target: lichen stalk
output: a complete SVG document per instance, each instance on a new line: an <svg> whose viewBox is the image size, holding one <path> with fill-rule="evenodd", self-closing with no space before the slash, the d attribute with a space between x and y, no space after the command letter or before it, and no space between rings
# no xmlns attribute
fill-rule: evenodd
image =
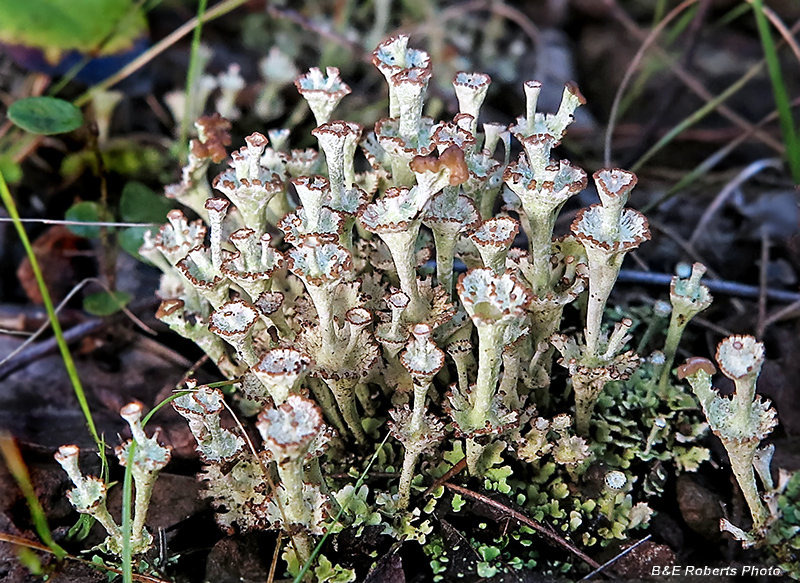
<svg viewBox="0 0 800 583"><path fill-rule="evenodd" d="M426 303L420 293L417 280L415 246L420 227L420 221L414 221L407 231L383 233L379 235L389 248L393 259L401 289L409 298L409 304L404 313L404 319L408 322L417 322L423 320L428 310Z"/></svg>
<svg viewBox="0 0 800 583"><path fill-rule="evenodd" d="M599 342L601 336L602 319L607 302L618 276L624 256L622 253L610 255L599 253L587 246L587 253L589 268L589 291L586 308L586 316L585 339L588 355L595 358L598 354Z"/></svg>
<svg viewBox="0 0 800 583"><path fill-rule="evenodd" d="M442 287L452 296L454 284L453 274L454 256L454 251L457 241L458 233L454 233L444 224L440 226L435 224L431 228L433 232L436 252L436 258L437 280Z"/></svg>
<svg viewBox="0 0 800 583"><path fill-rule="evenodd" d="M473 408L469 416L472 427L484 427L497 389L502 361L502 341L504 328L507 322L484 325L477 325L479 341L479 351L478 374L472 400Z"/></svg>
<svg viewBox="0 0 800 583"><path fill-rule="evenodd" d="M732 470L750 511L753 522L753 530L758 531L765 526L769 518L769 513L761 498L757 488L754 467L753 463L758 442L742 442L738 443L726 440L725 444L728 451ZM746 411L750 412L748 407Z"/></svg>
<svg viewBox="0 0 800 583"><path fill-rule="evenodd" d="M325 379L325 382L333 394L343 418L347 426L353 434L359 444L367 444L367 437L361 424L360 418L357 408L354 389L357 381L353 379Z"/></svg>

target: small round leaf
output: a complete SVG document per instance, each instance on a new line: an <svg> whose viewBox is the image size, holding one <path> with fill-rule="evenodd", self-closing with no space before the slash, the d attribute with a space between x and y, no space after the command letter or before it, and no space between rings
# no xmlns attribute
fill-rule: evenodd
<svg viewBox="0 0 800 583"><path fill-rule="evenodd" d="M159 196L144 184L135 181L131 181L125 184L121 195L119 208L121 218L127 222L146 222L163 223L166 215L172 208L172 202L164 196Z"/></svg>
<svg viewBox="0 0 800 583"><path fill-rule="evenodd" d="M64 100L51 97L31 97L17 101L10 106L7 113L8 118L16 125L26 131L36 134L48 135L65 133L75 130L83 125L83 116L79 108Z"/></svg>
<svg viewBox="0 0 800 583"><path fill-rule="evenodd" d="M155 233L158 229L154 227L149 228L145 227L128 227L119 231L118 236L118 241L121 248L135 258L149 264L147 260L141 257L138 252L143 243L144 233L148 231Z"/></svg>
<svg viewBox="0 0 800 583"><path fill-rule="evenodd" d="M88 295L84 298L83 307L85 311L95 316L107 316L116 313L123 307L129 303L132 298L131 294L123 291L115 291L113 295L105 291Z"/></svg>
<svg viewBox="0 0 800 583"><path fill-rule="evenodd" d="M66 220L79 222L94 223L108 219L101 206L97 202L87 201L83 201L74 204L66 211L65 216ZM100 236L100 227L95 225L68 225L68 229L76 235L87 238L93 238Z"/></svg>

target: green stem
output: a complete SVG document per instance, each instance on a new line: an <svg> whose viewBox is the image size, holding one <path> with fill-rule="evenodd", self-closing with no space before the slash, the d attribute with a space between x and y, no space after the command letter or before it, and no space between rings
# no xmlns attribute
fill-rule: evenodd
<svg viewBox="0 0 800 583"><path fill-rule="evenodd" d="M278 463L277 468L285 493L283 501L285 505L285 511L287 520L292 524L287 525L290 529L293 524L308 526L309 518L305 509L304 497L303 492L304 488L303 479L303 468L302 461L291 460L284 463ZM301 560L306 560L306 556Z"/></svg>
<svg viewBox="0 0 800 583"><path fill-rule="evenodd" d="M206 10L207 0L199 0L197 12L197 24L194 28L191 47L190 60L186 82L185 93L185 100L186 108L183 116L181 120L180 131L180 135L178 143L180 148L186 147L187 138L191 121L189 117L193 109L190 105L194 99L192 92L193 86L198 73L198 55L200 44L204 14Z"/></svg>
<svg viewBox="0 0 800 583"><path fill-rule="evenodd" d="M136 441L132 439L128 447L128 459L129 463L126 464L123 482L122 501L122 524L121 531L122 557L123 583L132 583L133 579L132 570L132 558L131 535L132 531L131 516L131 505L133 482L132 478L133 468L133 460L135 459Z"/></svg>
<svg viewBox="0 0 800 583"><path fill-rule="evenodd" d="M317 556L331 532L329 528L311 552L309 558L305 561L301 570L294 579L293 583L299 583L304 580L311 567L313 559ZM357 480L350 496L354 496L359 490L363 484L371 468L388 440L391 433L388 432L370 459L364 470ZM344 506L341 506L332 524L338 524L344 511ZM345 505L349 505L349 500Z"/></svg>
<svg viewBox="0 0 800 583"><path fill-rule="evenodd" d="M334 356L337 337L336 332L333 314L333 288L327 285L317 286L309 283L305 286L311 297L318 316L321 342L321 347L318 359L323 363L328 361L328 359Z"/></svg>
<svg viewBox="0 0 800 583"><path fill-rule="evenodd" d="M661 373L659 381L659 392L663 393L666 389L669 382L669 378L674 362L677 353L677 349L684 331L686 323L688 323L688 318L679 314L673 309L664 346L665 361ZM684 325L680 324L679 320L682 316L684 320Z"/></svg>
<svg viewBox="0 0 800 583"><path fill-rule="evenodd" d="M356 396L362 407L366 416L369 417L374 417L377 413L377 409L375 404L370 396L369 389L366 383L361 382L356 385L355 390Z"/></svg>
<svg viewBox="0 0 800 583"><path fill-rule="evenodd" d="M752 0L752 4L772 86L774 98L779 115L780 126L786 148L786 153L794 184L800 184L800 138L795 130L792 114L791 101L788 94L781 70L777 52L764 11L763 0Z"/></svg>
<svg viewBox="0 0 800 583"><path fill-rule="evenodd" d="M603 315L608 299L616 281L624 257L624 253L609 254L609 253L587 247L587 251L589 267L589 292L586 309L586 321L585 338L587 354L591 359L597 357Z"/></svg>
<svg viewBox="0 0 800 583"><path fill-rule="evenodd" d="M328 386L318 378L312 377L308 381L315 399L322 409L327 419L336 429L340 435L345 435L347 431L346 425L341 416L338 409L334 398Z"/></svg>
<svg viewBox="0 0 800 583"><path fill-rule="evenodd" d="M29 260L51 326L65 367L90 432L97 446L104 468L106 464L103 443L97 431L76 367L65 339L64 340L63 332L34 250L21 222L18 210L3 176L0 171L0 196L13 222Z"/></svg>
<svg viewBox="0 0 800 583"><path fill-rule="evenodd" d="M550 289L550 260L552 253L552 235L556 216L558 210L546 213L542 213L539 209L530 209L530 205L525 211L528 228L527 234L529 239L530 262L533 270L533 281L530 282L534 293L538 296L544 296Z"/></svg>
<svg viewBox="0 0 800 583"><path fill-rule="evenodd" d="M69 553L56 543L52 536L45 513L39 500L36 492L30 480L30 475L15 441L11 436L4 432L0 432L0 452L7 468L25 497L35 529L39 537L60 561Z"/></svg>
<svg viewBox="0 0 800 583"><path fill-rule="evenodd" d="M415 245L419 231L420 224L419 220L414 220L410 228L406 231L395 233L381 233L380 237L388 246L392 256L402 291L408 296L410 301L403 314L405 321L413 323L423 321L427 308L419 291L416 269Z"/></svg>
<svg viewBox="0 0 800 583"><path fill-rule="evenodd" d="M730 423L732 427L741 427L743 428L752 426L752 412L754 405L756 387L757 375L747 376L734 380L735 388L735 392L732 398L734 413Z"/></svg>

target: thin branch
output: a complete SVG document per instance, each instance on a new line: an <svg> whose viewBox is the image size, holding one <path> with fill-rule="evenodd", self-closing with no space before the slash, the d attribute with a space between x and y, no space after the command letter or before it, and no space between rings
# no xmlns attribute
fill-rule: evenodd
<svg viewBox="0 0 800 583"><path fill-rule="evenodd" d="M758 299L760 292L759 286L749 285L730 281L709 279L702 282L713 293L751 299ZM622 269L618 278L620 282L669 287L673 276L665 273L644 272ZM800 301L800 293L783 290L769 289L765 290L766 298L775 302L792 303Z"/></svg>
<svg viewBox="0 0 800 583"><path fill-rule="evenodd" d="M20 218L18 222L25 223L30 223L50 225L83 226L112 227L153 227L160 226L162 223L139 223L117 222L89 221L63 220L55 219L33 218ZM9 217L0 217L0 222L17 222Z"/></svg>
<svg viewBox="0 0 800 583"><path fill-rule="evenodd" d="M268 574L267 583L273 583L275 577L278 561L280 557L280 552L282 545L283 536L282 533L279 533L272 559L269 572Z"/></svg>
<svg viewBox="0 0 800 583"><path fill-rule="evenodd" d="M647 50L658 38L663 29L684 10L699 0L685 0L676 7L647 34L637 52L626 70L621 83L616 92L609 116L604 143L604 167L611 167L611 143L622 98L625 91Z"/></svg>
<svg viewBox="0 0 800 583"><path fill-rule="evenodd" d="M5 533L0 533L0 542L2 542L51 554L54 553L47 547L37 542L33 541L17 536ZM66 555L65 559L78 562L92 567L96 569L101 569L121 575L122 570L103 564L101 565L85 559L71 555ZM143 583L169 583L169 582L150 576L133 573L133 580Z"/></svg>
<svg viewBox="0 0 800 583"><path fill-rule="evenodd" d="M766 328L775 323L782 320L796 317L800 312L800 298L799 300L774 312L765 319L764 327Z"/></svg>
<svg viewBox="0 0 800 583"><path fill-rule="evenodd" d="M427 497L439 487L443 485L459 473L466 467L467 463L466 457L464 457L453 466L442 476L433 483L423 494L423 498Z"/></svg>
<svg viewBox="0 0 800 583"><path fill-rule="evenodd" d="M580 581L588 581L596 575L600 573L609 566L635 549L645 542L651 539L652 535L648 533L648 535L623 551L581 579Z"/></svg>
<svg viewBox="0 0 800 583"><path fill-rule="evenodd" d="M50 328L51 322L47 320L19 346L4 358L0 362L0 371L5 364L35 341L40 335ZM60 313L70 300L73 297L88 283L96 283L105 289L109 294L112 294L104 282L96 278L86 278L74 286L54 310L55 315ZM121 311L139 327L148 334L155 336L156 332L149 327L137 317L125 306L119 304Z"/></svg>
<svg viewBox="0 0 800 583"><path fill-rule="evenodd" d="M786 27L786 26L777 14L770 8L762 5L761 9L784 40L787 43L794 54L796 59L800 62L800 46L795 39L791 30ZM753 4L753 0L746 0L749 4ZM794 26L792 30L797 30Z"/></svg>
<svg viewBox="0 0 800 583"><path fill-rule="evenodd" d="M730 181L723 188L704 212L692 233L687 242L690 246L694 245L699 237L706 229L709 223L715 214L735 191L745 182L753 176L768 168L780 169L782 166L782 161L777 158L768 158L754 161L742 170Z"/></svg>
<svg viewBox="0 0 800 583"><path fill-rule="evenodd" d="M271 2L267 4L267 12L271 17L283 19L290 21L304 29L348 49L353 53L358 56L359 60L371 64L371 55L359 44L337 33L331 29L320 26L307 18L295 10L277 6Z"/></svg>
<svg viewBox="0 0 800 583"><path fill-rule="evenodd" d="M756 333L757 340L763 340L766 328L767 294L769 258L770 240L768 232L766 228L761 228L761 260L759 268L759 284L758 313Z"/></svg>
<svg viewBox="0 0 800 583"><path fill-rule="evenodd" d="M714 97L697 78L684 70L672 60L663 48L656 44L652 48L656 54L670 69L673 74L690 90L706 102L712 101ZM753 124L726 106L721 105L716 109L720 114L736 125L746 130L777 152L782 154L784 150L783 144L764 131L754 128ZM642 41L648 40L649 34L641 29L618 4L615 0L605 0L614 18L620 22L631 35ZM761 68L765 65L763 60L754 66Z"/></svg>
<svg viewBox="0 0 800 583"><path fill-rule="evenodd" d="M202 19L194 18L188 21L117 72L89 90L77 99L74 104L80 107L88 102L94 92L106 90L141 68L192 31L201 22L206 23L223 15L246 3L249 0L224 0L205 12Z"/></svg>
<svg viewBox="0 0 800 583"><path fill-rule="evenodd" d="M463 487L449 483L445 483L444 486L462 495L490 506L506 514L517 521L531 528L540 534L548 541L564 548L596 570L601 565L595 561L578 548L551 529L533 520L525 515L494 500L488 497Z"/></svg>

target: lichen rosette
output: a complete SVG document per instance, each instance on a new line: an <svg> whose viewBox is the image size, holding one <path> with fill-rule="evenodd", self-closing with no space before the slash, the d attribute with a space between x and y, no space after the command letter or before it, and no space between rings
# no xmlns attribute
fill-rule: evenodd
<svg viewBox="0 0 800 583"><path fill-rule="evenodd" d="M307 73L298 77L295 82L298 92L306 99L313 113L318 126L327 123L330 119L332 113L342 98L351 93L350 87L340 79L338 67L327 67L324 75L319 68L313 67Z"/></svg>
<svg viewBox="0 0 800 583"><path fill-rule="evenodd" d="M265 233L267 220L267 208L274 197L285 190L284 178L285 170L283 163L284 157L273 152L274 156L267 156L268 139L261 134L255 133L245 138L246 145L231 155L230 167L218 175L213 184L214 188L226 195L234 204L239 211L246 226L256 231L259 235ZM264 165L265 159L274 158L270 164Z"/></svg>
<svg viewBox="0 0 800 583"><path fill-rule="evenodd" d="M280 405L287 399L289 395L297 393L304 377L312 363L309 356L299 351L289 348L276 348L266 352L251 370L253 374L257 377L273 400L275 404Z"/></svg>

